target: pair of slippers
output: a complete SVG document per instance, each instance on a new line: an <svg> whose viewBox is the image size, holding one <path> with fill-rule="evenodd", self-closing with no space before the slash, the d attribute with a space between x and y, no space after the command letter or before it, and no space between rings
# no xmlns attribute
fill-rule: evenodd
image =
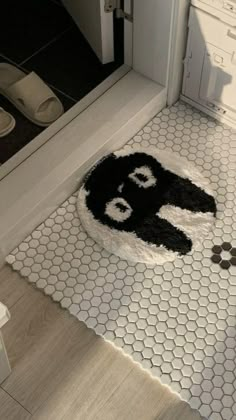
<svg viewBox="0 0 236 420"><path fill-rule="evenodd" d="M64 112L63 106L61 102L54 93L43 81L36 73L32 72L27 74L13 65L6 63L0 63L0 95L3 95L7 99L27 118L35 124L43 127L47 127L60 117ZM6 136L8 134L15 128L15 120L13 116L1 108L0 109L0 137Z"/></svg>

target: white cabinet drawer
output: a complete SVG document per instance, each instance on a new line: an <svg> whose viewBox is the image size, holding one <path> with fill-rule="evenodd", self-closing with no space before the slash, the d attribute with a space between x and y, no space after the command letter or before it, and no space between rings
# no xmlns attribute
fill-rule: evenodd
<svg viewBox="0 0 236 420"><path fill-rule="evenodd" d="M200 9L205 11L210 14L227 23L230 25L235 26L236 24L236 0L191 0L191 4Z"/></svg>
<svg viewBox="0 0 236 420"><path fill-rule="evenodd" d="M202 11L191 7L189 26L189 33L186 57L185 60L185 67L183 85L183 94L187 97L215 112L225 115L232 120L236 122L236 30Z"/></svg>

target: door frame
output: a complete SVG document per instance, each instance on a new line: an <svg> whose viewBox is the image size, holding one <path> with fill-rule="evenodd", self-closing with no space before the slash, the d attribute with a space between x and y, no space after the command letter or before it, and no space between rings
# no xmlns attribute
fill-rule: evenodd
<svg viewBox="0 0 236 420"><path fill-rule="evenodd" d="M188 22L190 10L190 0L175 0L175 6L173 12L173 26L171 42L170 53L170 57L168 77L168 81L167 104L170 106L176 102L179 98L181 93L184 70L184 60L186 51L188 31Z"/></svg>
<svg viewBox="0 0 236 420"><path fill-rule="evenodd" d="M184 65L184 60L187 42L188 26L188 19L191 0L149 0L145 2L142 0L134 0L134 16L133 39L133 68L150 79L158 83L167 88L167 103L169 106L175 103L179 98L181 93ZM163 38L163 34L168 32L166 28L170 28L169 36ZM159 13L162 6L163 12Z"/></svg>
<svg viewBox="0 0 236 420"><path fill-rule="evenodd" d="M127 62L133 66L125 66L119 69L115 85L111 86L111 82L103 82L104 93L99 97L93 97L92 91L89 98L84 98L84 110L75 116L75 108L73 118L51 136L50 140L43 143L39 149L35 150L21 163L9 173L0 182L0 264L4 262L5 256L38 225L54 211L62 202L78 188L79 181L86 171L96 160L109 151L122 147L128 140L163 108L177 100L180 92L180 77L173 78L173 67L181 76L182 66L182 58L175 54L175 49L183 50L185 42L184 37L176 36L181 32L186 10L183 6L184 0L150 0L146 3L142 0L134 0L134 15L133 28L126 22L126 30L128 34L128 42L125 55ZM133 37L133 54L130 48ZM83 144L79 141L83 137ZM53 134L53 125L51 129Z"/></svg>

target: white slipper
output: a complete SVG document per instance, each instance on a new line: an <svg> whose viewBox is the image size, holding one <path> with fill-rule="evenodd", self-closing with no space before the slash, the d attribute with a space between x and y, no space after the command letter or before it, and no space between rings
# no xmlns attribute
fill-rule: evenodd
<svg viewBox="0 0 236 420"><path fill-rule="evenodd" d="M8 99L24 116L37 125L42 126L48 126L61 116L64 111L63 106L61 102L54 93L43 81L36 73L32 72L28 75L13 65L5 63L0 63L0 93Z"/></svg>
<svg viewBox="0 0 236 420"><path fill-rule="evenodd" d="M2 108L0 108L0 138L5 136L7 135L14 129L15 125L15 120L13 116L7 112Z"/></svg>

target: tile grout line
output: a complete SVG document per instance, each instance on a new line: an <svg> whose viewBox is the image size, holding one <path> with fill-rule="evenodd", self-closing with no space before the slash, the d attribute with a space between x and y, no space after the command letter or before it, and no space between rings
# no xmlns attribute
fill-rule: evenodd
<svg viewBox="0 0 236 420"><path fill-rule="evenodd" d="M57 1L55 0L51 0L51 2L59 7L63 7L63 5Z"/></svg>
<svg viewBox="0 0 236 420"><path fill-rule="evenodd" d="M1 53L0 52L0 57L1 57L8 61L12 64L13 64L18 67L19 67L19 64L18 64L11 59L5 55Z"/></svg>
<svg viewBox="0 0 236 420"><path fill-rule="evenodd" d="M7 306L10 312L11 314L11 312L14 308L26 294L28 292L26 291L11 305L12 306L8 305Z"/></svg>
<svg viewBox="0 0 236 420"><path fill-rule="evenodd" d="M72 26L68 26L64 31L59 34L58 34L47 43L40 48L36 51L30 56L25 59L18 64L18 66L21 66L28 62L28 61L39 53L41 52L49 46L54 42L64 35L66 33L72 28Z"/></svg>
<svg viewBox="0 0 236 420"><path fill-rule="evenodd" d="M50 83L46 82L45 82L47 85L53 89L57 90L60 93L75 103L76 103L81 99L77 99L72 97L65 92L63 91L59 88ZM25 68L25 67L21 65L23 64L19 64L13 61L13 60L2 54L0 54L0 56L8 61L13 65L21 69L25 72L29 73L29 70Z"/></svg>
<svg viewBox="0 0 236 420"><path fill-rule="evenodd" d="M18 404L31 416L34 415L25 407L15 398L7 391L1 386L0 385L0 389L4 390L2 391L4 392L12 399ZM5 382L7 379L4 381Z"/></svg>
<svg viewBox="0 0 236 420"><path fill-rule="evenodd" d="M69 99L75 103L73 104L75 104L80 101L80 99L76 99L72 97L63 91L53 85L49 83L46 84L51 87L51 88L56 90L57 91L61 94L62 94Z"/></svg>

